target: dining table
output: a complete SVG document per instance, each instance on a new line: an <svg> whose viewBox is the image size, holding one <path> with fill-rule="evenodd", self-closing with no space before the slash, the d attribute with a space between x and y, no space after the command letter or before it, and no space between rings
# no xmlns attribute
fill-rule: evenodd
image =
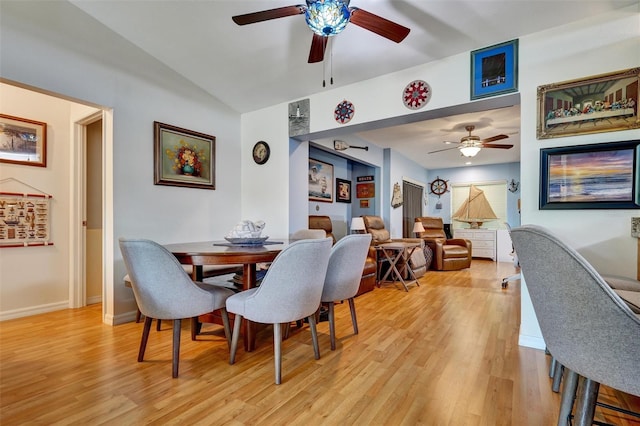
<svg viewBox="0 0 640 426"><path fill-rule="evenodd" d="M242 284L243 291L256 287L256 265L260 263L270 263L291 242L287 240L271 240L265 241L261 244L235 244L223 240L221 241L211 241L176 243L164 245L177 259L181 264L192 265L192 279L196 281L203 281L203 265L243 265ZM251 353L255 348L256 330L255 323L245 319L243 326L243 341L245 350Z"/></svg>

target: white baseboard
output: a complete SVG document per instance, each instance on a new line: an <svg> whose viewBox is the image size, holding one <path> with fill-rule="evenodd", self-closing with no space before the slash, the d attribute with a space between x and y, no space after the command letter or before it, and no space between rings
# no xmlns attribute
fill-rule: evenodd
<svg viewBox="0 0 640 426"><path fill-rule="evenodd" d="M98 303L102 303L102 297L100 294L99 296L95 296L87 297L86 301L86 305L96 304Z"/></svg>
<svg viewBox="0 0 640 426"><path fill-rule="evenodd" d="M137 309L136 311L132 311L116 315L111 318L111 325L117 325L129 322L134 322L136 318L137 313Z"/></svg>
<svg viewBox="0 0 640 426"><path fill-rule="evenodd" d="M542 337L533 336L529 336L520 334L518 344L520 346L543 350L545 351L546 345Z"/></svg>
<svg viewBox="0 0 640 426"><path fill-rule="evenodd" d="M69 300L65 301L54 303L17 309L8 311L0 312L0 321L30 316L39 314L61 310L69 308Z"/></svg>

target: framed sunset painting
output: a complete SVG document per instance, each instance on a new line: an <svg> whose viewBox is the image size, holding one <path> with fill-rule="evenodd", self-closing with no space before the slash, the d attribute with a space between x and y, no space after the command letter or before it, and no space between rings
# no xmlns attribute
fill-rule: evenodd
<svg viewBox="0 0 640 426"><path fill-rule="evenodd" d="M640 198L638 192L638 164L640 139L631 141L541 149L540 163L541 167L539 209L640 209Z"/></svg>

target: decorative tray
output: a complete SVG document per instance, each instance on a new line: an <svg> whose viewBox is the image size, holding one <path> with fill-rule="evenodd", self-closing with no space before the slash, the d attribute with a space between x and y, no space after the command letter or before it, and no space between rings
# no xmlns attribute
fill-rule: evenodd
<svg viewBox="0 0 640 426"><path fill-rule="evenodd" d="M230 243L236 245L262 245L270 237L266 236L264 237L253 237L246 238L227 237L223 237Z"/></svg>

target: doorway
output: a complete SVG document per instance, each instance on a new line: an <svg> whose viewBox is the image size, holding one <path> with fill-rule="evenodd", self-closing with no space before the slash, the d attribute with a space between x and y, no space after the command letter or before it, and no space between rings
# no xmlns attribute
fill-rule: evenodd
<svg viewBox="0 0 640 426"><path fill-rule="evenodd" d="M83 223L85 230L84 260L85 266L85 304L89 305L102 302L103 276L103 225L103 206L102 202L103 198L102 183L103 148L102 117L86 125L85 137L84 174L84 209L85 213Z"/></svg>

